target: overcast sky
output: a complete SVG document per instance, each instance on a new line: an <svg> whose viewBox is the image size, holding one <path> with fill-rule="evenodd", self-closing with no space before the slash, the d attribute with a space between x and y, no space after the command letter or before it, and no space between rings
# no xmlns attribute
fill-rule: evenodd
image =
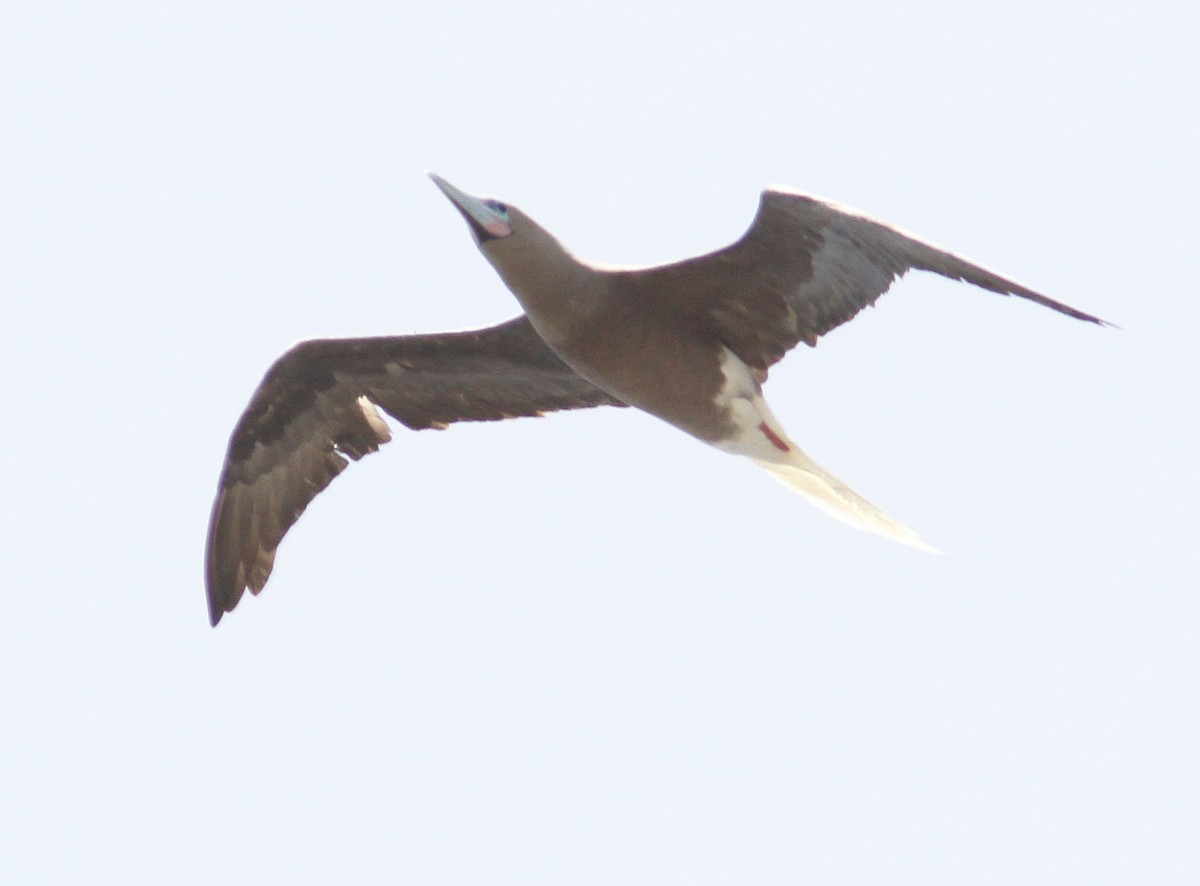
<svg viewBox="0 0 1200 886"><path fill-rule="evenodd" d="M1187 4L1054 4L612 3L11 3L0 18L0 356L7 381L0 682L0 880L5 882L366 883L1194 883L1200 863L1200 651L1196 243L1199 71ZM777 182L855 205L1122 327L1103 330L1025 303L915 273L861 317L775 368L766 392L783 425L813 457L947 554L932 557L833 522L755 468L632 410L604 410L415 434L405 431L322 493L285 541L267 591L209 629L202 582L203 537L229 432L270 361L297 339L474 328L514 316L519 310L425 170L523 207L583 257L615 263L660 263L730 243L750 222L761 187Z"/></svg>

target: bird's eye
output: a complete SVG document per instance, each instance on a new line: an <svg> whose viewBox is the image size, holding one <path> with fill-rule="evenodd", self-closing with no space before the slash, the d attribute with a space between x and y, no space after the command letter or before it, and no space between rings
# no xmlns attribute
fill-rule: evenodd
<svg viewBox="0 0 1200 886"><path fill-rule="evenodd" d="M500 215L506 215L508 211L508 207L504 203L490 199L487 203L488 207Z"/></svg>

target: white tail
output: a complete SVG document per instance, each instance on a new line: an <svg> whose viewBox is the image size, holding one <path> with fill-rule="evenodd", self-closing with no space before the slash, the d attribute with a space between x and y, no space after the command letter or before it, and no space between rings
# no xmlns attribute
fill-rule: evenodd
<svg viewBox="0 0 1200 886"><path fill-rule="evenodd" d="M721 371L725 380L715 400L717 408L726 410L734 430L722 439L705 441L724 451L749 457L783 483L798 492L825 513L853 527L874 533L929 552L941 552L924 542L916 534L888 516L809 458L788 436L761 395L759 380L746 364L729 349L722 350Z"/></svg>
<svg viewBox="0 0 1200 886"><path fill-rule="evenodd" d="M916 533L897 522L825 470L792 444L787 462L754 458L753 460L777 479L797 492L825 513L855 528L874 533L916 548L935 553L942 553L920 539Z"/></svg>
<svg viewBox="0 0 1200 886"><path fill-rule="evenodd" d="M781 483L798 492L827 514L855 528L874 533L931 553L942 553L933 546L924 543L917 533L895 521L798 449L793 445L788 462L783 463L761 459L753 460Z"/></svg>

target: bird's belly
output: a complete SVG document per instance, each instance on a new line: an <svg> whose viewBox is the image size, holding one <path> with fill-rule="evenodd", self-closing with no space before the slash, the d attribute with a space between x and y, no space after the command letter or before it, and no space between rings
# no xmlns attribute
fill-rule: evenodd
<svg viewBox="0 0 1200 886"><path fill-rule="evenodd" d="M626 333L620 336L596 337L586 342L569 342L558 351L560 356L582 376L612 395L665 421L710 444L729 436L733 427L728 407L718 402L725 383L720 360L722 349L719 344L676 336L634 336Z"/></svg>

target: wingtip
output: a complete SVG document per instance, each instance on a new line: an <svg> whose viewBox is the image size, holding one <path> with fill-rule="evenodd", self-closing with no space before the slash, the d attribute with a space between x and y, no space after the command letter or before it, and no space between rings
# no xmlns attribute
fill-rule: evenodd
<svg viewBox="0 0 1200 886"><path fill-rule="evenodd" d="M221 620L225 611L223 607L219 605L210 592L208 599L208 616L211 627L215 628Z"/></svg>
<svg viewBox="0 0 1200 886"><path fill-rule="evenodd" d="M1064 305L1057 308L1060 312L1079 320L1091 323L1103 328L1122 329L1116 324L1094 315Z"/></svg>

